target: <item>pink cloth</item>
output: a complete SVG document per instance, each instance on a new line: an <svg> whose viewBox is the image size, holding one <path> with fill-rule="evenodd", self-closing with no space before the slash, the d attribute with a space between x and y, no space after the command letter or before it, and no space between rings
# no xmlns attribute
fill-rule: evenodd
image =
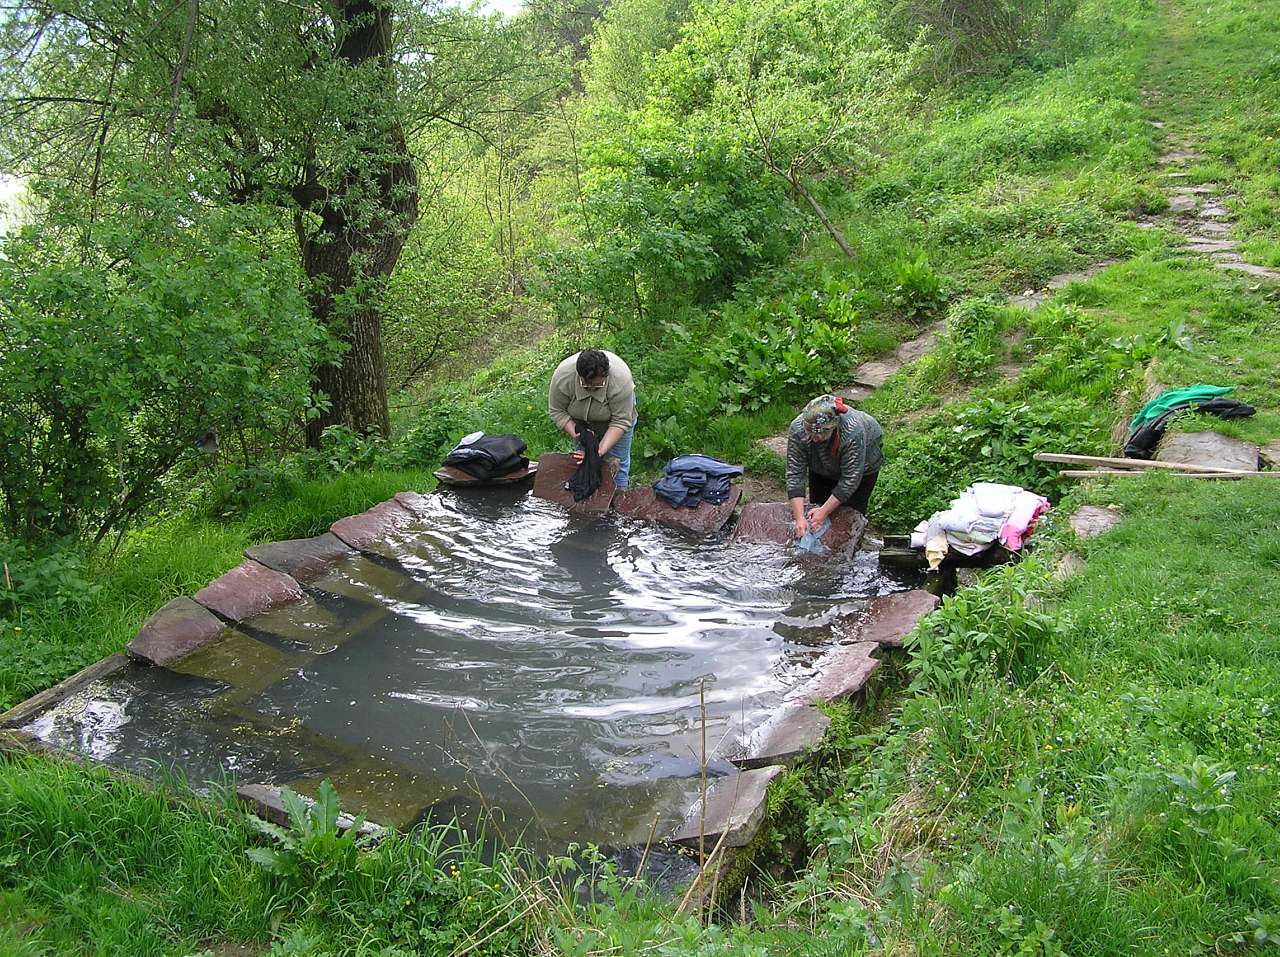
<svg viewBox="0 0 1280 957"><path fill-rule="evenodd" d="M1050 504L1048 500L1033 493L1024 491L1017 496L1014 506L1001 528L999 536L1001 544L1013 551L1021 550L1024 538L1040 516L1049 510Z"/></svg>

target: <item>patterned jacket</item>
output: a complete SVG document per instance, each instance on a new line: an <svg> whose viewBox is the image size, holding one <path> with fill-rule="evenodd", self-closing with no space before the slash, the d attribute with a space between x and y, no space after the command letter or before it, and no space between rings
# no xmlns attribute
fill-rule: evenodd
<svg viewBox="0 0 1280 957"><path fill-rule="evenodd" d="M805 497L809 471L838 482L832 494L843 504L850 499L865 475L878 472L883 462L881 426L873 417L859 410L851 409L840 415L838 427L829 442L818 444L809 441L802 416L797 416L789 426L786 465L786 489L788 498Z"/></svg>

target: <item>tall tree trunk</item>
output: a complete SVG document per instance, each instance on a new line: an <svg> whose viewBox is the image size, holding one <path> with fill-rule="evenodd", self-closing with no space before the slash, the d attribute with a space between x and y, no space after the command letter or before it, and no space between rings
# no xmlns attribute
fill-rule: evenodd
<svg viewBox="0 0 1280 957"><path fill-rule="evenodd" d="M346 350L338 362L313 369L314 388L327 396L330 407L306 425L306 444L315 448L325 427L339 423L363 434L390 434L386 379L381 331L380 294L398 260L405 241L418 215L418 181L396 108L397 95L392 67L392 12L381 0L335 0L335 23L339 26L337 55L352 66L378 70L380 103L370 103L363 116L338 118L362 140L359 160L338 174L338 182L325 183L323 172L310 167L296 192L302 208L320 216L319 230L309 230L303 214L294 217L302 266L311 283L310 304L316 318L342 342Z"/></svg>

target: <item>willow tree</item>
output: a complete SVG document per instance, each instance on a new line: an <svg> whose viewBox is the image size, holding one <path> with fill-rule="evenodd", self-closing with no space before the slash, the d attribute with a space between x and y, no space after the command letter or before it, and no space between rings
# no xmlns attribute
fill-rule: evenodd
<svg viewBox="0 0 1280 957"><path fill-rule="evenodd" d="M122 178L143 175L160 188L195 194L204 205L251 204L274 209L295 241L310 311L339 344L339 358L311 369L318 402L305 433L313 445L326 425L343 424L363 433L389 431L379 298L421 209L412 145L416 132L433 122L465 127L482 110L487 88L520 68L508 45L494 44L500 25L447 4L375 0L23 0L0 21L6 62L0 155L5 169L61 186L51 207L77 208L77 228L89 232L128 205L115 191Z"/></svg>

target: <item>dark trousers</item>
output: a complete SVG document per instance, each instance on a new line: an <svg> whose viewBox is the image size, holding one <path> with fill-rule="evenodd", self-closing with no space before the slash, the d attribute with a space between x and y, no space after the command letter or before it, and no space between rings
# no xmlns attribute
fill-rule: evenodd
<svg viewBox="0 0 1280 957"><path fill-rule="evenodd" d="M870 496L878 478L878 471L864 474L860 483L848 501L843 504L852 508L866 516ZM811 471L808 476L809 500L813 505L820 506L828 499L838 483L838 479L821 476Z"/></svg>

